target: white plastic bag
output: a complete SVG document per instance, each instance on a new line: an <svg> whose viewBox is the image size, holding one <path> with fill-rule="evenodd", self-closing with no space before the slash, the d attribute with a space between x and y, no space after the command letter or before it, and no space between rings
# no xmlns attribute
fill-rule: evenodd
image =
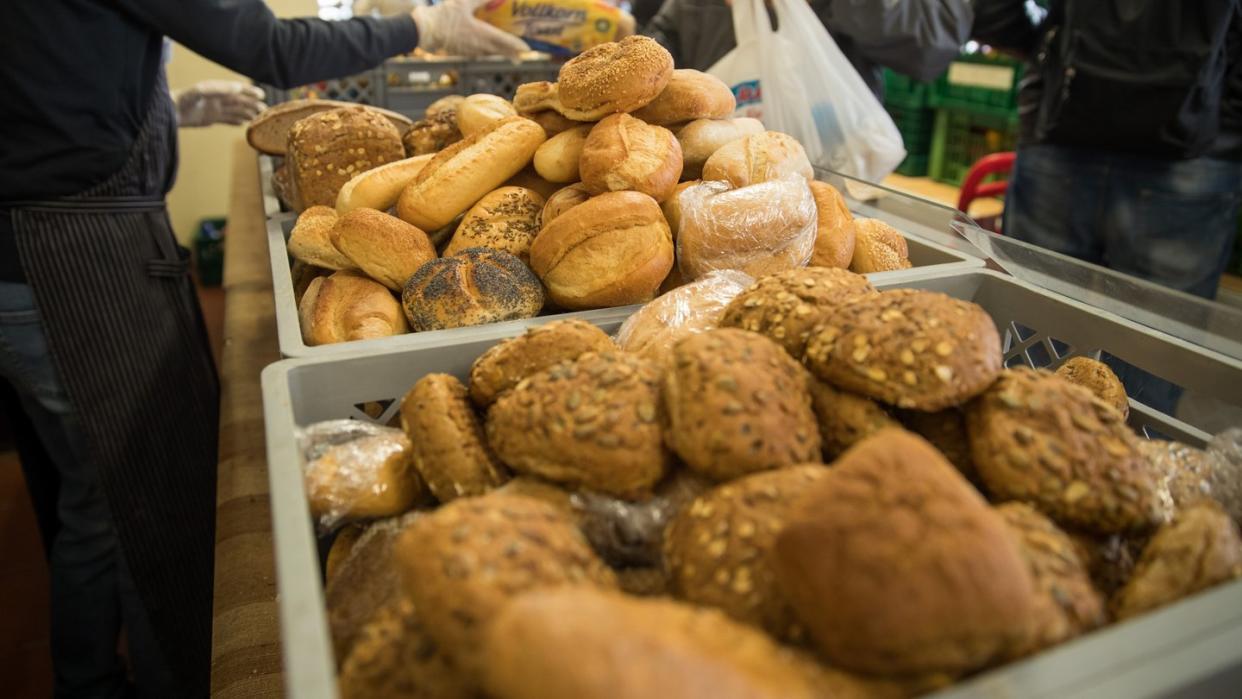
<svg viewBox="0 0 1242 699"><path fill-rule="evenodd" d="M813 164L876 183L892 172L906 155L899 131L885 110L827 32L805 0L770 0L780 30L773 31L763 0L733 0L732 8L737 47L707 71L731 86L737 98L737 115L759 118L768 129L790 134L802 143Z"/></svg>

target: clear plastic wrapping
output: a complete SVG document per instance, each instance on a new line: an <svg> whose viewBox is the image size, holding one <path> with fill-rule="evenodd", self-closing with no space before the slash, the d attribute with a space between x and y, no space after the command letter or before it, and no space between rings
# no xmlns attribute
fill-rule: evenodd
<svg viewBox="0 0 1242 699"><path fill-rule="evenodd" d="M756 278L807 265L813 252L817 228L817 210L811 190L804 177L794 176L733 189L725 182L706 182L686 188L678 195L681 217L677 240L678 269L687 281L696 280L714 270L734 269L745 272Z"/></svg>
<svg viewBox="0 0 1242 699"><path fill-rule="evenodd" d="M711 484L684 471L680 471L664 481L651 498L642 502L632 502L588 491L578 491L571 496L571 503L580 514L579 524L591 545L604 560L616 567L657 567L661 565L661 552L664 530L669 521L696 497L710 488Z"/></svg>
<svg viewBox="0 0 1242 699"><path fill-rule="evenodd" d="M754 283L754 279L746 273L735 270L720 270L709 273L701 279L668 292L654 299L628 318L618 331L614 339L620 348L661 363L669 356L672 346L682 338L715 328L724 309L737 295Z"/></svg>
<svg viewBox="0 0 1242 699"><path fill-rule="evenodd" d="M350 420L333 420L314 424L297 432L297 440L304 459L304 482L311 509L321 532L329 532L343 523L398 515L414 508L426 490L413 467L410 442L401 430Z"/></svg>

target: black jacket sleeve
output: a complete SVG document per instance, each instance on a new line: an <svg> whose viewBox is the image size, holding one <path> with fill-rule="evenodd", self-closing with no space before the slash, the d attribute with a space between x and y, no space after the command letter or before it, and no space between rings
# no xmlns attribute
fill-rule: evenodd
<svg viewBox="0 0 1242 699"><path fill-rule="evenodd" d="M381 19L361 18L330 22L314 18L278 19L262 0L116 0L137 21L158 31L206 58L260 82L286 88L357 73L379 64L389 57L410 51L418 44L417 27L409 15Z"/></svg>
<svg viewBox="0 0 1242 699"><path fill-rule="evenodd" d="M812 5L831 34L848 37L861 57L923 81L931 81L943 72L969 38L974 14L969 0L818 0Z"/></svg>
<svg viewBox="0 0 1242 699"><path fill-rule="evenodd" d="M1037 42L1039 31L1034 21L1027 13L1024 0L974 0L974 12L975 16L972 36L980 42L1024 57L1030 53Z"/></svg>
<svg viewBox="0 0 1242 699"><path fill-rule="evenodd" d="M668 50L673 57L675 65L681 65L686 62L681 55L680 36L678 22L680 0L664 0L660 8L650 22L639 30L641 34L654 39Z"/></svg>

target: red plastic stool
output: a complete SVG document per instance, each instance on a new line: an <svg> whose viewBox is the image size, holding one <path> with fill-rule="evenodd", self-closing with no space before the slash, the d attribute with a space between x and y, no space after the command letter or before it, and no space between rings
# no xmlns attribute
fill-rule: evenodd
<svg viewBox="0 0 1242 699"><path fill-rule="evenodd" d="M991 175L1008 175L1012 170L1016 156L1014 152L1002 152L988 155L974 163L963 180L959 196L958 209L965 213L969 211L969 206L974 200L982 198L1001 198L1008 188L1008 180L984 183L984 179ZM980 226L999 233L1001 215L977 220Z"/></svg>

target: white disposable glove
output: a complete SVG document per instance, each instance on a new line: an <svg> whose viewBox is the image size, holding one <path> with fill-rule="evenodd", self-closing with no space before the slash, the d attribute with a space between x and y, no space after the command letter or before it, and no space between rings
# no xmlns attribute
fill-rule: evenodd
<svg viewBox="0 0 1242 699"><path fill-rule="evenodd" d="M184 127L201 127L219 123L236 125L244 123L255 117L265 108L263 91L254 86L235 81L207 80L184 89L174 91L172 95L178 114L178 125Z"/></svg>
<svg viewBox="0 0 1242 699"><path fill-rule="evenodd" d="M490 0L446 0L438 5L415 8L411 14L418 28L419 36L418 47L426 51L442 51L451 55L466 57L493 55L516 57L522 52L529 50L528 45L519 38L474 17L474 12Z"/></svg>

